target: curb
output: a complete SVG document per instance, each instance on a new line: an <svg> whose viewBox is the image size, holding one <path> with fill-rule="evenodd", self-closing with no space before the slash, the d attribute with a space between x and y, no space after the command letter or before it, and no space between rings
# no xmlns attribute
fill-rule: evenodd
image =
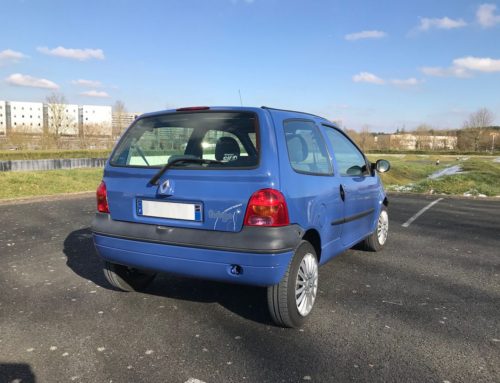
<svg viewBox="0 0 500 383"><path fill-rule="evenodd" d="M77 199L83 197L88 197L95 196L95 191L86 191L84 192L66 193L41 196L36 196L15 198L0 200L0 206L10 205L25 204L42 202L46 202L63 199L67 200L70 199Z"/></svg>

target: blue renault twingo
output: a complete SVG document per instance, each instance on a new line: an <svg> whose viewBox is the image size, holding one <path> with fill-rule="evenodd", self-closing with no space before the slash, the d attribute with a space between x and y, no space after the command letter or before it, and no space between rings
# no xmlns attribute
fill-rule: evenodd
<svg viewBox="0 0 500 383"><path fill-rule="evenodd" d="M104 262L103 271L110 284L124 291L142 290L153 280L157 272L167 272L191 277L268 287L267 300L271 318L280 326L299 327L308 316L316 300L318 285L318 266L361 241L367 250L378 251L386 244L388 232L387 197L377 173L389 170L391 164L383 159L371 164L357 146L329 120L310 114L269 108L223 107L192 107L142 115L132 124L117 144L105 166L103 180L97 190L97 211L92 227L95 246Z"/></svg>

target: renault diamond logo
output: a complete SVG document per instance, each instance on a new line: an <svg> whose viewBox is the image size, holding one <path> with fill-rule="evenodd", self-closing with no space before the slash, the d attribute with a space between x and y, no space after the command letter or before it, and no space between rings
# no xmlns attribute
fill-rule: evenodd
<svg viewBox="0 0 500 383"><path fill-rule="evenodd" d="M159 193L162 194L168 195L172 195L174 191L174 182L168 179L164 181L163 181L159 188Z"/></svg>

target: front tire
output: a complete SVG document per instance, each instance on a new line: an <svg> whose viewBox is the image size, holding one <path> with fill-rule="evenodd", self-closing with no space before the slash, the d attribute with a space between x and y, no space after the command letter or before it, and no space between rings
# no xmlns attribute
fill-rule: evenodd
<svg viewBox="0 0 500 383"><path fill-rule="evenodd" d="M273 320L278 326L295 328L301 326L309 315L312 310L316 299L318 284L318 264L316 252L311 244L306 241L302 241L297 248L285 275L279 284L268 287L267 293L268 307Z"/></svg>
<svg viewBox="0 0 500 383"><path fill-rule="evenodd" d="M387 241L388 236L389 224L389 220L387 207L383 204L377 222L377 226L375 231L363 241L363 246L366 250L376 252L381 250L385 245Z"/></svg>
<svg viewBox="0 0 500 383"><path fill-rule="evenodd" d="M152 281L155 277L157 273L147 272L106 261L104 261L103 270L106 280L113 286L123 291L127 292L140 291L146 288Z"/></svg>

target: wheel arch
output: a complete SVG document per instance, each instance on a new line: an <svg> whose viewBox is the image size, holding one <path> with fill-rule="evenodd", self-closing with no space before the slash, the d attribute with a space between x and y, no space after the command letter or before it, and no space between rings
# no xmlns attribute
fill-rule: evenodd
<svg viewBox="0 0 500 383"><path fill-rule="evenodd" d="M306 231L303 236L302 239L309 242L313 247L316 253L317 257L318 263L320 263L321 255L321 238L319 233L316 229L312 228L311 228L307 230Z"/></svg>

